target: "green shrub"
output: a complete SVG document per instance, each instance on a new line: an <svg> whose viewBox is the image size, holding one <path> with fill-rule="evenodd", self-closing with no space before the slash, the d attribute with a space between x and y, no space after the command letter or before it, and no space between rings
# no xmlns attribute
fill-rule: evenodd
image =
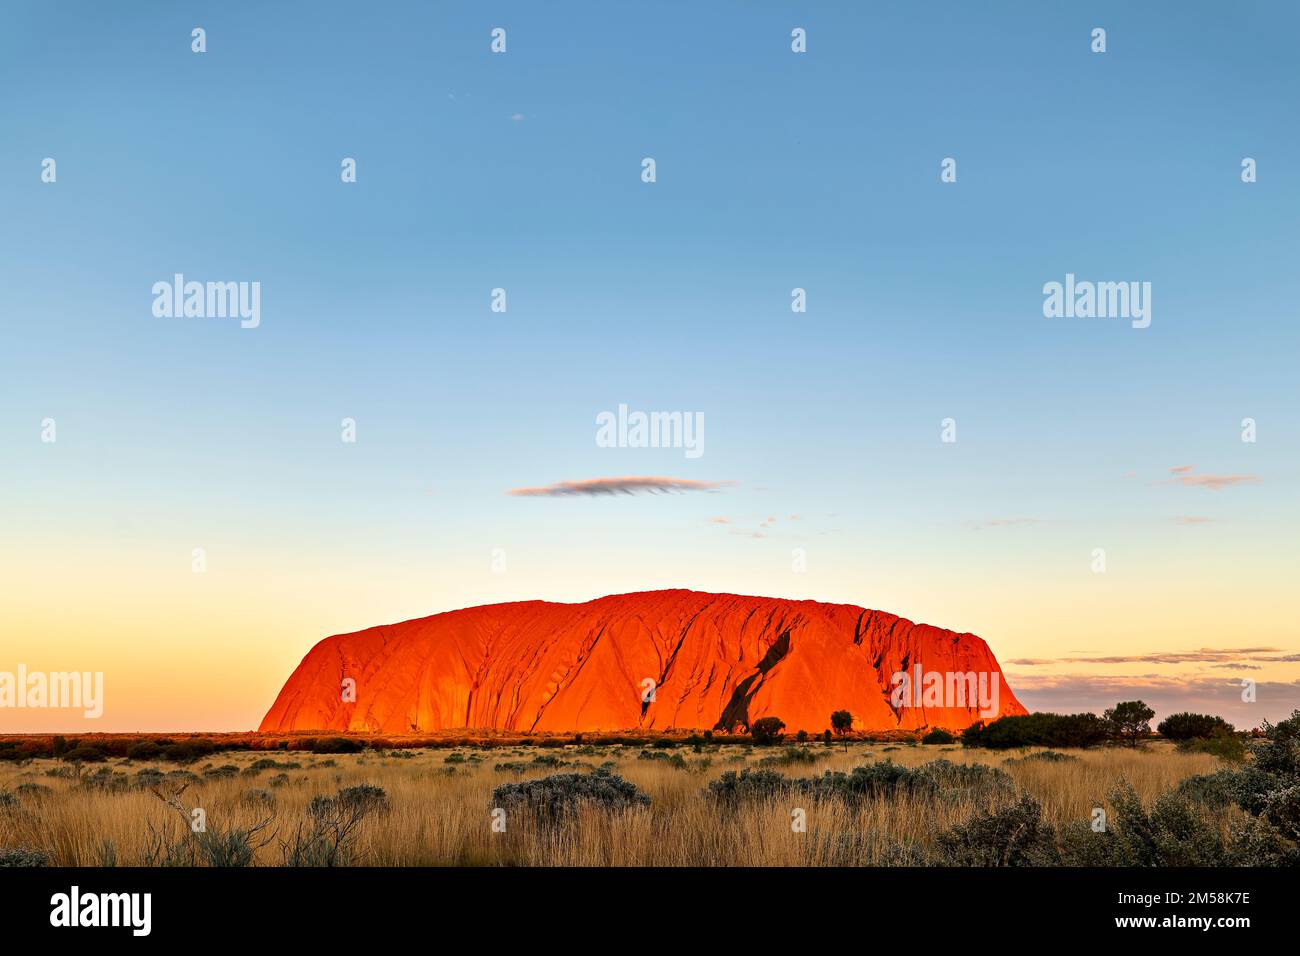
<svg viewBox="0 0 1300 956"><path fill-rule="evenodd" d="M132 780L126 774L114 772L111 768L103 767L93 774L82 777L79 781L79 786L85 789L90 789L116 793L123 792L131 788Z"/></svg>
<svg viewBox="0 0 1300 956"><path fill-rule="evenodd" d="M768 716L754 721L750 726L750 734L754 744L769 745L779 742L783 738L784 722L775 716Z"/></svg>
<svg viewBox="0 0 1300 956"><path fill-rule="evenodd" d="M167 761L184 764L191 763L211 753L213 749L210 744L196 742L176 743L168 745L162 747L161 757Z"/></svg>
<svg viewBox="0 0 1300 956"><path fill-rule="evenodd" d="M363 815L375 812L387 812L390 808L390 801L385 789L375 785L357 785L341 789L334 800L345 808L359 810Z"/></svg>
<svg viewBox="0 0 1300 956"><path fill-rule="evenodd" d="M253 771L258 771L276 769L286 770L293 769L301 769L301 764L296 761L278 761L272 758L259 758L249 765L248 770Z"/></svg>
<svg viewBox="0 0 1300 956"><path fill-rule="evenodd" d="M818 759L814 753L806 747L792 746L794 747L783 747L779 753L762 758L759 762L759 766L789 766L795 764L805 764L814 763Z"/></svg>
<svg viewBox="0 0 1300 956"><path fill-rule="evenodd" d="M1264 741L1254 746L1254 760L1242 769L1188 779L1180 789L1185 797L1198 798L1211 807L1221 806L1230 801L1258 820L1251 830L1242 829L1241 839L1269 859L1280 857L1300 864L1300 709L1282 723L1264 725ZM1229 847L1230 856L1250 852L1236 847Z"/></svg>
<svg viewBox="0 0 1300 956"><path fill-rule="evenodd" d="M128 759L145 761L157 759L162 753L162 747L153 741L141 741L132 744L127 748L126 755Z"/></svg>
<svg viewBox="0 0 1300 956"><path fill-rule="evenodd" d="M1238 775L1232 771L1225 770L1209 774L1193 776L1183 779L1175 791L1188 799L1214 809L1218 809L1235 804L1237 800L1237 787Z"/></svg>
<svg viewBox="0 0 1300 956"><path fill-rule="evenodd" d="M954 743L956 739L953 734L944 729L936 727L932 729L921 738L921 743L925 745L945 745Z"/></svg>
<svg viewBox="0 0 1300 956"><path fill-rule="evenodd" d="M1184 741L1200 738L1208 738L1217 730L1221 729L1232 733L1234 728L1220 717L1186 712L1169 715L1157 725L1157 732L1167 739L1175 741Z"/></svg>
<svg viewBox="0 0 1300 956"><path fill-rule="evenodd" d="M650 806L650 798L633 784L605 770L599 770L592 774L560 774L529 781L502 785L495 788L492 795L494 803L498 807L523 809L535 814L544 821L557 822L572 817L580 806L588 805L607 810L619 810Z"/></svg>
<svg viewBox="0 0 1300 956"><path fill-rule="evenodd" d="M1192 753L1209 753L1229 763L1243 763L1248 755L1246 746L1240 735L1224 727L1216 727L1209 737L1184 739L1177 744L1180 751Z"/></svg>
<svg viewBox="0 0 1300 956"><path fill-rule="evenodd" d="M314 741L310 751L316 754L338 754L357 753L364 749L364 743L357 739L342 737L333 737L331 738L322 738Z"/></svg>
<svg viewBox="0 0 1300 956"><path fill-rule="evenodd" d="M1057 861L1058 852L1052 827L1041 820L1041 806L1031 796L1023 795L1015 804L995 811L982 811L973 818L940 834L935 842L944 865L961 866L1007 867L1051 865Z"/></svg>
<svg viewBox="0 0 1300 956"><path fill-rule="evenodd" d="M1006 765L1035 762L1058 763L1077 762L1078 758L1070 755L1051 750L1046 750L1019 757L1005 760Z"/></svg>
<svg viewBox="0 0 1300 956"><path fill-rule="evenodd" d="M734 771L726 771L716 780L710 782L706 793L714 799L724 803L734 803L744 800L781 796L791 791L791 781L775 771L747 768L738 774Z"/></svg>
<svg viewBox="0 0 1300 956"><path fill-rule="evenodd" d="M61 756L64 761L75 763L96 763L106 761L107 755L102 750L96 747L78 747L67 751Z"/></svg>
<svg viewBox="0 0 1300 956"><path fill-rule="evenodd" d="M44 867L50 865L50 859L48 854L42 850L28 847L20 846L16 847L0 847L0 868L37 867Z"/></svg>
<svg viewBox="0 0 1300 956"><path fill-rule="evenodd" d="M1228 864L1227 851L1219 826L1195 803L1176 791L1165 794L1155 800L1148 812L1130 784L1122 780L1107 797L1111 807L1104 831L1092 833L1094 847L1088 847L1081 831L1079 845L1070 848L1076 853L1084 848L1089 860L1099 859L1108 865L1148 867L1157 866L1219 866ZM1080 861L1067 858L1065 862L1074 864Z"/></svg>
<svg viewBox="0 0 1300 956"><path fill-rule="evenodd" d="M987 724L973 724L961 733L964 746L1003 749L1034 746L1086 748L1104 742L1109 736L1108 726L1102 719L1091 713L1064 715L1043 712L1026 715L1005 716Z"/></svg>
<svg viewBox="0 0 1300 956"><path fill-rule="evenodd" d="M1252 817L1232 823L1225 834L1219 823L1219 802L1225 790L1236 787L1229 772L1189 779L1178 789L1162 795L1147 809L1125 781L1116 786L1108 798L1111 806L1104 830L1096 831L1083 822L1061 829L1060 840L1063 864L1080 866L1172 867L1211 866L1286 866L1300 862L1294 843L1267 817Z"/></svg>

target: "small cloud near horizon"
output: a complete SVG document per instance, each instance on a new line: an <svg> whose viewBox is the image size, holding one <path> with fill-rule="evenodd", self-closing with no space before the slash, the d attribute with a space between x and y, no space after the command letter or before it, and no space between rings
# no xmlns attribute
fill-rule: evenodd
<svg viewBox="0 0 1300 956"><path fill-rule="evenodd" d="M1215 518L1204 516L1184 515L1176 516L1171 519L1174 523L1185 525L1192 525L1210 523L1214 522Z"/></svg>
<svg viewBox="0 0 1300 956"><path fill-rule="evenodd" d="M720 488L735 485L735 481L704 481L657 476L624 476L559 482L545 486L510 489L507 493L512 496L551 497L629 495L643 493L655 494L692 491L714 491Z"/></svg>

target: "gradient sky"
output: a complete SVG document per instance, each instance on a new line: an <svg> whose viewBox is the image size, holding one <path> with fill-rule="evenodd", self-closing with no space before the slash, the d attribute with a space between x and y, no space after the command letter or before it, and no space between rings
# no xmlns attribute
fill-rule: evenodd
<svg viewBox="0 0 1300 956"><path fill-rule="evenodd" d="M0 15L0 284L0 669L103 670L106 714L96 722L67 711L0 711L0 731L252 729L309 646L327 635L475 604L526 598L572 600L665 586L818 599L874 607L988 639L1022 701L1035 709L1098 710L1120 699L1219 713L1246 727L1300 708L1297 302L1300 11L1291 3L954 3L665 3L618 9L606 4L8 4ZM234 320L154 318L151 287L178 272L191 279L262 283L262 326L245 331ZM1065 277L1152 282L1152 323L1044 318L1042 285ZM597 448L595 417L618 406L703 413L705 451ZM510 497L510 489L626 474L736 483L712 491L596 497ZM1108 29L1107 53L1089 52L1092 27ZM340 183L342 157L357 159L359 182ZM488 310L493 287L508 290L508 313ZM495 26L509 31L506 55L488 50ZM940 183L939 162L957 158L958 182ZM207 29L208 53L190 52L192 27ZM808 30L808 53L790 53L794 26ZM1241 158L1257 159L1258 183L1241 183ZM807 289L808 313L791 313L791 288ZM1243 677L1258 681L1258 703L1238 700ZM58 160L58 183L40 182L42 158ZM357 419L357 443L340 441L342 418ZM1258 442L1241 442L1242 418L1258 421ZM945 417L957 419L957 443L939 441ZM645 156L656 158L658 182L640 181ZM57 443L40 442L44 418L57 420ZM190 571L196 547L207 549L208 572ZM1091 572L1093 548L1105 548L1107 573Z"/></svg>

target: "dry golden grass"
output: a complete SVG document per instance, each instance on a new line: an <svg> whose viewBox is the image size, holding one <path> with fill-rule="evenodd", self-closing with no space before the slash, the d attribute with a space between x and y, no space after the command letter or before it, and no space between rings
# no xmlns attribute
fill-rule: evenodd
<svg viewBox="0 0 1300 956"><path fill-rule="evenodd" d="M703 866L880 864L892 843L930 841L936 832L964 821L984 806L969 799L926 801L895 797L849 806L837 800L807 801L807 833L791 832L792 800L753 802L734 812L718 808L700 792L726 770L753 766L774 749L708 748L700 755L679 747L688 768L637 758L639 747L461 750L482 760L449 765L447 750L407 751L408 758L373 752L325 757L300 753L232 752L213 754L188 768L200 777L180 797L187 807L204 807L210 829L250 825L273 813L267 832L276 837L256 852L257 865L280 865L281 844L306 817L309 800L353 785L372 784L386 789L392 810L367 818L358 830L354 863L369 865L670 865ZM50 758L0 766L0 792L33 782L51 788L43 797L25 792L9 808L0 808L0 846L28 846L46 850L55 865L102 866L109 846L119 866L146 864L151 829L183 838L181 816L148 790L103 791L49 773L69 766ZM911 767L942 757L958 762L1004 766L1022 790L1039 800L1050 823L1085 820L1122 776L1146 802L1188 777L1220 768L1219 760L1206 754L1185 754L1162 742L1135 751L1115 748L1071 752L1074 762L1006 762L1027 752L966 751L959 747L914 747L856 743L844 748L812 745L817 762L776 769L790 776L807 776L887 758ZM615 814L584 810L576 822L547 831L524 819L510 818L506 833L491 832L492 788L503 783L575 769L497 772L495 763L528 760L539 752L592 766L614 760L617 772L651 796L651 808ZM114 759L85 769L86 777L103 766L132 775L148 765L171 771L172 765ZM240 801L249 789L266 789L275 795L274 811L261 811ZM254 760L269 758L302 763L299 769L242 773ZM204 768L238 766L237 776L204 777ZM270 780L283 771L288 778L275 787Z"/></svg>

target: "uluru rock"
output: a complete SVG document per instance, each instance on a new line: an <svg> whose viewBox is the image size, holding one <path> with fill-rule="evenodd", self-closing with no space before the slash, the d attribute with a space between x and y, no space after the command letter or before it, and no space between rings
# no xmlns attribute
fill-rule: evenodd
<svg viewBox="0 0 1300 956"><path fill-rule="evenodd" d="M1006 684L997 661L982 639L851 605L674 590L608 596L582 604L527 601L468 608L326 638L313 647L287 681L259 728L265 732L303 730L405 733L467 728L547 732L681 729L743 731L759 717L778 716L790 730L823 731L835 709L853 713L855 730L871 731L933 727L960 730L977 721L1026 712ZM947 679L948 690L977 674L998 693L975 699L922 693L934 673ZM896 691L898 673L921 678L903 701ZM342 691L347 680L355 681L355 701Z"/></svg>

